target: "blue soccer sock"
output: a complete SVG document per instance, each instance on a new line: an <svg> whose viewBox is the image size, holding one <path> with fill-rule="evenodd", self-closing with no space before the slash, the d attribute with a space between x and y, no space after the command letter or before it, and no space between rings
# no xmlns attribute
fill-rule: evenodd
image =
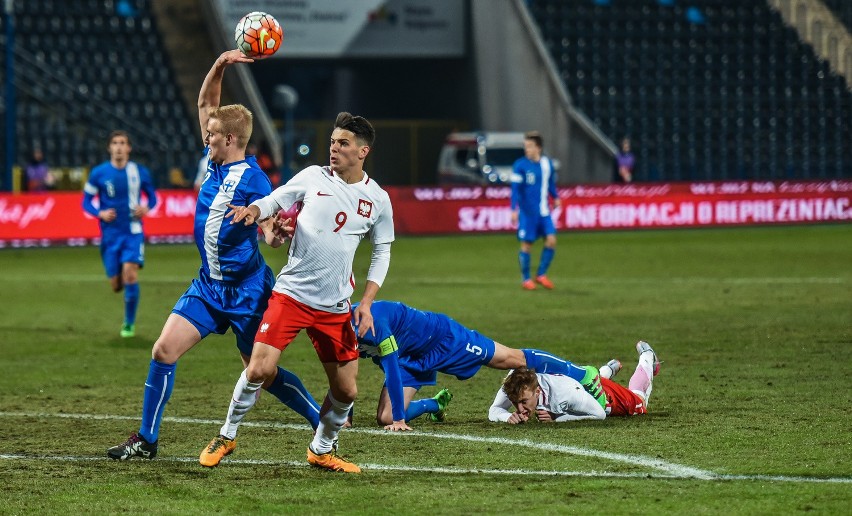
<svg viewBox="0 0 852 516"><path fill-rule="evenodd" d="M131 325L135 323L136 315L140 293L139 283L134 283L132 284L126 284L124 287L125 315L124 323Z"/></svg>
<svg viewBox="0 0 852 516"><path fill-rule="evenodd" d="M522 277L524 281L530 280L530 264L531 258L529 252L519 251L519 260Z"/></svg>
<svg viewBox="0 0 852 516"><path fill-rule="evenodd" d="M411 401L405 413L405 420L410 421L420 416L425 413L437 413L440 408L437 400L430 398L415 400Z"/></svg>
<svg viewBox="0 0 852 516"><path fill-rule="evenodd" d="M538 269L537 276L541 276L546 274L555 254L555 248L545 247L542 250Z"/></svg>
<svg viewBox="0 0 852 516"><path fill-rule="evenodd" d="M158 441L158 435L164 409L170 397L174 384L176 364L165 364L152 359L150 363L148 376L145 385L143 404L142 419L139 433L147 442L152 443Z"/></svg>
<svg viewBox="0 0 852 516"><path fill-rule="evenodd" d="M307 390L299 378L291 372L279 366L277 375L267 390L291 409L305 418L310 424L315 431L319 423L319 417L320 407L312 396Z"/></svg>
<svg viewBox="0 0 852 516"><path fill-rule="evenodd" d="M571 362L560 358L554 355L538 349L522 349L526 360L526 367L540 373L561 374L581 382L586 374L586 369L575 365Z"/></svg>

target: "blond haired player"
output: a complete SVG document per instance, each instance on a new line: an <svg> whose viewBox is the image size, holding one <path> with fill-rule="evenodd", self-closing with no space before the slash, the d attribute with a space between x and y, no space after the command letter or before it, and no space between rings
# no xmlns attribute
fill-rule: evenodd
<svg viewBox="0 0 852 516"><path fill-rule="evenodd" d="M221 85L226 68L235 64L253 62L236 50L231 50L218 57L204 79L198 96L199 122L204 139L207 170L199 189L194 220L194 237L201 261L199 273L176 303L152 349L152 356L144 389L140 429L124 442L108 449L108 456L119 461L135 457L151 459L156 457L163 414L175 384L177 361L210 333L223 334L231 328L244 364L248 364L255 336L275 281L274 273L266 264L258 248L258 225L232 225L225 217L229 203L248 204L272 193L272 184L253 156L246 156L245 151L252 132L252 113L242 105L220 105ZM319 408L296 375L279 367L264 388L317 427ZM259 223L267 243L274 247L281 246L275 219Z"/></svg>
<svg viewBox="0 0 852 516"><path fill-rule="evenodd" d="M240 421L255 402L258 389L275 371L282 352L303 328L314 345L328 378L329 389L321 410L319 425L307 450L309 464L336 471L361 472L358 466L336 455L336 439L357 394L356 380L359 354L355 333L349 319L350 299L355 283L351 265L359 242L368 236L374 249L363 295L353 315L361 336L374 331L371 305L387 273L394 232L392 207L388 195L362 168L376 135L367 119L342 112L337 117L330 141L330 167L310 166L267 196L246 206L231 206L234 223L251 224L290 209L297 203L302 203L289 252L288 263L279 274L256 338L249 365L237 382L226 421L214 442L221 440L225 446L209 446L217 455L209 458L202 452L201 462L216 463L235 448L234 438Z"/></svg>
<svg viewBox="0 0 852 516"><path fill-rule="evenodd" d="M642 340L635 345L640 357L635 371L626 388L610 380L621 368L619 360L612 360L600 369L601 382L607 401L605 409L575 380L559 374L541 374L526 368L518 368L508 375L489 410L489 420L517 424L527 422L531 417L543 422L562 422L589 419L603 419L610 416L626 416L646 413L647 406L652 390L653 377L659 373L660 362L651 346ZM514 406L515 412L509 411Z"/></svg>

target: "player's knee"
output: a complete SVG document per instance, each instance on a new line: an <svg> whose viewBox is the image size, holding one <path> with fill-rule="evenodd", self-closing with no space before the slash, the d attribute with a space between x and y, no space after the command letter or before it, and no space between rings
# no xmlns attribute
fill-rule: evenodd
<svg viewBox="0 0 852 516"><path fill-rule="evenodd" d="M350 385L341 385L331 386L331 393L336 400L341 403L350 403L354 402L357 396L357 386L353 383Z"/></svg>
<svg viewBox="0 0 852 516"><path fill-rule="evenodd" d="M385 426L393 423L392 418L393 417L388 414L380 413L376 415L376 422L378 426Z"/></svg>
<svg viewBox="0 0 852 516"><path fill-rule="evenodd" d="M180 355L172 349L163 341L158 339L154 344L152 348L152 357L155 361L166 364L170 364L174 363L179 359Z"/></svg>
<svg viewBox="0 0 852 516"><path fill-rule="evenodd" d="M271 368L261 361L254 361L249 363L248 367L246 369L246 374L247 380L251 383L264 383L269 379L273 378L277 371L277 368L274 363Z"/></svg>

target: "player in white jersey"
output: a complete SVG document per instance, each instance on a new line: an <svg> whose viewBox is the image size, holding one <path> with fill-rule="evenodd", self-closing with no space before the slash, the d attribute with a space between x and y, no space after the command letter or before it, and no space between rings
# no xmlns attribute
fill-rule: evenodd
<svg viewBox="0 0 852 516"><path fill-rule="evenodd" d="M394 234L392 207L388 195L363 171L363 163L373 144L375 133L367 119L344 112L338 115L330 142L330 167L310 166L269 195L247 206L232 206L233 222L249 224L271 217L302 203L291 244L287 264L280 273L256 337L250 363L237 383L221 435L225 437L235 435L237 426L255 401L257 390L275 370L282 352L301 330L305 329L314 346L328 377L329 389L322 407L319 425L307 450L308 463L336 471L361 472L358 466L336 455L337 438L357 394L356 381L359 355L355 333L348 317L355 280L352 273L352 262L360 240L369 236L373 249L363 296L353 315L361 336L375 331L370 307L387 273Z"/></svg>
<svg viewBox="0 0 852 516"><path fill-rule="evenodd" d="M619 360L612 360L600 368L601 382L607 399L606 408L602 407L577 381L566 376L555 374L539 374L525 367L514 370L506 378L489 410L489 419L494 422L504 422L512 424L524 423L533 417L542 422L562 422L589 419L603 419L610 416L623 416L645 414L652 389L652 380L659 372L660 362L651 346L642 340L635 344L640 360L626 388L610 380L621 368ZM509 411L514 406L515 412Z"/></svg>

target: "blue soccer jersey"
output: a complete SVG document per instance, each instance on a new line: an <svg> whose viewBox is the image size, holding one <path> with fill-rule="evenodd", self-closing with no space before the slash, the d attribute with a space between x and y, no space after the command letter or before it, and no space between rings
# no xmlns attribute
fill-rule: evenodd
<svg viewBox="0 0 852 516"><path fill-rule="evenodd" d="M391 402L394 420L402 420L404 415L403 387L416 387L434 384L437 372L454 375L461 379L468 379L493 358L495 345L492 340L464 327L446 315L418 310L399 302L387 301L376 301L370 306L375 332L358 338L359 350L364 358L369 357L383 368L386 378L386 385Z"/></svg>
<svg viewBox="0 0 852 516"><path fill-rule="evenodd" d="M133 215L133 211L140 205L142 192L146 195L148 208L156 207L156 193L148 169L130 160L123 169L117 169L108 161L93 168L84 187L83 207L86 212L97 218L100 210L114 209L117 217L111 222L99 221L104 241L114 237L131 234L135 235L143 232L142 221ZM95 196L98 200L98 207L93 202Z"/></svg>
<svg viewBox="0 0 852 516"><path fill-rule="evenodd" d="M556 175L553 169L551 160L543 155L537 163L525 157L520 158L514 162L511 180L512 193L511 198L511 210L520 209L520 213L528 217L545 216L550 215L549 198L558 198L556 187Z"/></svg>
<svg viewBox="0 0 852 516"><path fill-rule="evenodd" d="M261 170L253 156L247 156L245 160L222 165L209 162L204 180L199 191L194 222L194 238L202 260L202 271L212 279L229 282L237 282L256 273L266 265L258 248L257 235L258 225L231 224L224 216L229 210L227 204L246 206L272 192L272 185L267 175Z"/></svg>

